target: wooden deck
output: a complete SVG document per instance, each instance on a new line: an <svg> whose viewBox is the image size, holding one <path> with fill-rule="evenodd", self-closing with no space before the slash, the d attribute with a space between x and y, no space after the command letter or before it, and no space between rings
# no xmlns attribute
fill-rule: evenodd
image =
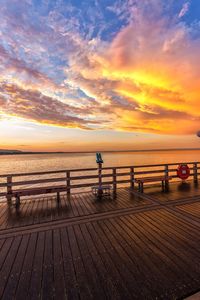
<svg viewBox="0 0 200 300"><path fill-rule="evenodd" d="M22 201L20 212L16 213L15 209L8 209L6 202L0 205L0 299L112 299L181 299L200 290L200 190L191 183L188 189L189 193L181 191L179 184L170 184L170 192L163 194L159 188L147 188L142 196L127 189L118 189L116 199L105 199L99 202L95 200L91 193L84 193L61 198L61 206L57 208L55 199L51 197Z"/></svg>

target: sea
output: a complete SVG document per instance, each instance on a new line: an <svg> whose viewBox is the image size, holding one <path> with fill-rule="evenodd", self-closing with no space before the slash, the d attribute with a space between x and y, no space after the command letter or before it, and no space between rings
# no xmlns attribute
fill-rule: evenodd
<svg viewBox="0 0 200 300"><path fill-rule="evenodd" d="M1 176L8 174L16 174L40 172L65 170L80 169L93 168L97 167L96 160L96 153L50 153L48 154L4 155L0 155L0 183L6 183L7 177ZM166 151L152 151L130 152L106 152L102 153L103 162L103 167L131 166L135 166L159 164L176 163L178 167L178 163L196 162L200 162L200 150L170 150ZM66 174L65 172L58 175L56 174L35 175L21 176L16 176L11 180L14 182L23 182L18 188L37 187L41 186L41 183L37 183L26 185L22 184L27 180L33 180L55 178L63 178L63 181L54 182L53 185L66 184ZM78 184L93 183L95 179L84 179L80 180L71 180L71 184ZM93 175L97 175L97 171L87 173L80 171L72 174L72 176ZM78 189L72 189L72 193L91 191L91 187L83 187ZM6 193L6 187L0 187L0 192ZM5 201L5 197L0 196L0 202ZM111 170L107 170L103 173L112 174ZM126 186L128 184L118 184L118 187ZM130 176L126 176L120 179L130 179ZM42 186L49 186L49 183L42 183ZM31 196L27 198L34 198L38 196ZM106 176L104 180L109 180ZM143 167L140 171L145 170Z"/></svg>
<svg viewBox="0 0 200 300"><path fill-rule="evenodd" d="M91 168L96 167L96 157L95 153L54 153L50 154L37 154L15 155L0 155L0 175L6 174L23 173L46 171L65 170L70 169ZM104 161L103 167L131 166L151 164L179 163L188 162L200 162L200 150L169 150L167 151L152 151L130 152L111 152L101 153Z"/></svg>

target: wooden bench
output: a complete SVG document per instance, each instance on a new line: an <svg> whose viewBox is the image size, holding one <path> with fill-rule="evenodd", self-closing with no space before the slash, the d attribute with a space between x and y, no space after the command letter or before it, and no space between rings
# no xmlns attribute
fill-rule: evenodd
<svg viewBox="0 0 200 300"><path fill-rule="evenodd" d="M95 196L99 198L103 197L101 196L106 196L110 197L112 188L110 185L103 185L99 186L96 186L92 187L92 191Z"/></svg>
<svg viewBox="0 0 200 300"><path fill-rule="evenodd" d="M56 193L57 195L57 201L59 204L60 200L60 192L64 192L68 190L66 184L64 187L64 185L62 186L46 187L42 187L32 188L26 189L14 190L10 193L6 194L12 197L15 197L16 200L15 205L17 209L20 207L20 197L23 196L39 195L41 194Z"/></svg>
<svg viewBox="0 0 200 300"><path fill-rule="evenodd" d="M134 182L138 184L138 191L141 193L143 193L143 189L144 183L158 182L162 182L162 190L164 191L168 190L169 179L170 180L173 178L169 176L155 176L153 177L140 178L136 178L135 177Z"/></svg>

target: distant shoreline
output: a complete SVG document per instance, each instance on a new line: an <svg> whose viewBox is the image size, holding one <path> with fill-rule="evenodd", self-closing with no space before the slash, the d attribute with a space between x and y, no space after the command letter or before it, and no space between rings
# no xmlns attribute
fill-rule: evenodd
<svg viewBox="0 0 200 300"><path fill-rule="evenodd" d="M65 151L47 152L49 151L43 152L44 151L38 152L25 151L15 150L0 150L0 155L28 155L55 154L94 154L98 151ZM157 152L176 151L196 151L200 150L200 148L174 148L170 149L155 149L129 150L111 150L99 151L97 152L106 153L130 153L149 152Z"/></svg>

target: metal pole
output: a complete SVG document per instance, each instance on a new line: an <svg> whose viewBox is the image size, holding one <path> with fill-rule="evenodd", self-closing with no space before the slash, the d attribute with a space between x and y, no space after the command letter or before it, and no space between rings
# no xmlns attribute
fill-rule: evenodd
<svg viewBox="0 0 200 300"><path fill-rule="evenodd" d="M102 173L102 169L100 168L102 168L102 164L100 162L98 165L98 169L99 183L99 188L101 188L102 184L102 175L101 177Z"/></svg>
<svg viewBox="0 0 200 300"><path fill-rule="evenodd" d="M99 199L100 197L101 199L103 191L102 188L102 163L98 163L98 174L99 180L98 195L97 193Z"/></svg>

